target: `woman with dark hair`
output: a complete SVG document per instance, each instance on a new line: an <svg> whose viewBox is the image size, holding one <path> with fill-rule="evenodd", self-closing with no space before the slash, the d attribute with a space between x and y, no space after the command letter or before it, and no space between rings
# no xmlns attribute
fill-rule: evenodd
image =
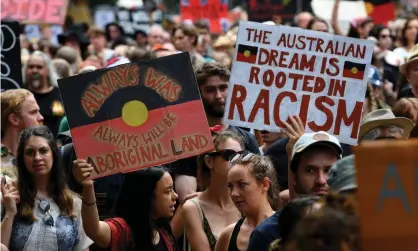
<svg viewBox="0 0 418 251"><path fill-rule="evenodd" d="M377 53L380 54L384 54L380 56L377 58L382 58L386 52L390 51L392 47L393 43L390 30L389 28L383 25L377 25L375 26L374 26L370 34L372 36L376 39Z"/></svg>
<svg viewBox="0 0 418 251"><path fill-rule="evenodd" d="M402 30L402 36L401 40L402 46L395 49L394 52L398 54L402 59L406 59L408 55L409 51L414 45L418 43L418 17L408 18Z"/></svg>
<svg viewBox="0 0 418 251"><path fill-rule="evenodd" d="M359 18L355 19L350 22L349 30L347 36L348 37L363 39L367 39L369 36L369 34L373 27L373 21L371 18L367 17L368 18Z"/></svg>
<svg viewBox="0 0 418 251"><path fill-rule="evenodd" d="M268 157L259 156L249 152L237 155L231 159L232 165L228 173L228 186L231 198L238 209L245 217L235 223L230 225L223 230L216 245L216 251L230 251L247 250L249 239L253 229L266 219L274 214L277 207L277 186L275 170L272 163Z"/></svg>
<svg viewBox="0 0 418 251"><path fill-rule="evenodd" d="M93 169L84 159L75 161L74 175L79 183L83 186L83 196L82 215L84 222L84 227L87 234L100 248L107 248L113 251L127 250L136 251L148 251L152 250L161 251L172 251L176 249L175 241L168 220L174 214L177 195L173 189L173 181L171 176L164 167L153 167L126 174L125 179L120 191L119 197L115 206L115 218L111 218L104 221L100 221L95 196L93 181L88 179Z"/></svg>
<svg viewBox="0 0 418 251"><path fill-rule="evenodd" d="M228 172L231 166L230 159L238 153L243 153L243 141L241 137L230 131L224 131L215 133L213 141L215 147L215 151L200 155L198 158L198 179L203 183L202 187L204 191L198 196L185 202L182 208L182 215L187 239L190 246L187 248L196 251L207 251L214 250L217 241L224 228L237 221L241 218L241 214L235 206L229 194L229 190L227 186L228 178Z"/></svg>
<svg viewBox="0 0 418 251"><path fill-rule="evenodd" d="M16 160L18 171L18 181L6 185L2 182L3 199L5 210L5 214L1 224L1 242L11 250L49 250L53 251L82 250L88 250L92 242L84 233L81 212L81 200L68 189L62 167L60 163L60 157L53 133L45 126L26 128L20 136Z"/></svg>
<svg viewBox="0 0 418 251"><path fill-rule="evenodd" d="M323 19L317 17L313 17L309 22L307 26L307 29L316 31L329 32L329 26L327 22Z"/></svg>
<svg viewBox="0 0 418 251"><path fill-rule="evenodd" d="M284 251L289 244L292 236L298 224L302 218L320 209L321 205L319 203L320 197L316 196L312 196L308 197L302 197L294 200L288 204L283 208L279 217L279 227L278 231L281 238L275 241L271 245L271 251Z"/></svg>

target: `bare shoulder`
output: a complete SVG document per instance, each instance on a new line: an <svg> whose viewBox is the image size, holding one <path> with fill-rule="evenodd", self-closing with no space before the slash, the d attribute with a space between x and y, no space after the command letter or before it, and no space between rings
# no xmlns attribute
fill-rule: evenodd
<svg viewBox="0 0 418 251"><path fill-rule="evenodd" d="M181 212L184 219L197 217L200 218L199 215L198 209L198 205L194 204L197 203L190 200L188 200L183 204L182 209L182 211Z"/></svg>

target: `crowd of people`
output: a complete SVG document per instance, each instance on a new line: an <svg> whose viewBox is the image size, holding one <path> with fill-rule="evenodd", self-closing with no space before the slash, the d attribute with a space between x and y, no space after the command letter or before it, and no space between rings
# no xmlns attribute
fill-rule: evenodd
<svg viewBox="0 0 418 251"><path fill-rule="evenodd" d="M60 45L53 44L47 27L43 27L43 37L36 43L30 43L22 33L20 38L22 54L23 88L4 91L1 95L1 201L1 250L161 250L227 251L235 250L316 251L362 251L355 195L357 187L354 156L350 145L340 143L336 137L326 132L307 133L299 116L290 117L282 132L256 131L224 124L223 119L238 27L233 27L225 34L215 37L204 20L193 23L180 23L166 29L154 24L148 33L139 30L134 37L128 37L117 23L109 23L105 29L84 25L74 25L59 36ZM94 180L88 179L94 168L85 160L77 158L57 83L58 79L132 62L168 56L179 52L189 52L215 148L213 151L167 164L125 174L116 174ZM359 134L359 142L378 140L405 140L418 136L418 67L418 17L398 18L388 26L377 24L370 18L355 19L350 24L350 30L345 34L337 24L339 1L334 6L332 25L310 13L298 13L294 19L294 26L322 32L328 32L360 39L372 39L375 43Z"/></svg>

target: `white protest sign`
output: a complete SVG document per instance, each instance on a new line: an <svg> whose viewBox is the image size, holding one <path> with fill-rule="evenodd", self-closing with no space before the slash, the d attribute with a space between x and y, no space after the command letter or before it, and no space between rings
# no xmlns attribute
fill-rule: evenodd
<svg viewBox="0 0 418 251"><path fill-rule="evenodd" d="M306 132L319 131L325 131L336 136L343 143L356 145L367 84L367 80L373 49L373 42L369 40L362 40L285 26L274 26L251 22L240 22L235 54L224 118L226 124L262 130L279 131L284 128L283 121L287 121L289 116L299 115L305 125Z"/></svg>

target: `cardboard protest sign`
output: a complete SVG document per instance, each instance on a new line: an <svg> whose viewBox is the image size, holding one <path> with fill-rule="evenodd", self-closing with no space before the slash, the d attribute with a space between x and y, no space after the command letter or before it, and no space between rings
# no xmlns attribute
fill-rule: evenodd
<svg viewBox="0 0 418 251"><path fill-rule="evenodd" d="M136 32L140 30L144 31L148 33L151 27L151 24L162 24L162 16L155 15L151 16L146 8L135 8L129 9L122 7L118 7L116 11L116 19L119 24L124 30L127 35L133 36ZM160 11L156 11L157 14Z"/></svg>
<svg viewBox="0 0 418 251"><path fill-rule="evenodd" d="M180 0L180 8L182 19L194 22L195 21L201 19L207 20L210 27L211 33L219 33L223 32L227 30L229 26L228 17L228 0Z"/></svg>
<svg viewBox="0 0 418 251"><path fill-rule="evenodd" d="M20 88L22 85L22 67L21 62L20 39L20 28L18 22L10 22L2 21L1 24L0 42L1 50L1 79L0 77L1 85L1 91L12 89Z"/></svg>
<svg viewBox="0 0 418 251"><path fill-rule="evenodd" d="M60 24L64 24L68 4L68 0L1 0L1 20L11 20L18 21L24 23L37 23Z"/></svg>
<svg viewBox="0 0 418 251"><path fill-rule="evenodd" d="M358 186L356 197L358 202L360 218L360 225L362 233L363 251L390 251L394 250L401 251L417 251L418 226L418 140L392 140L390 141L376 141L366 142L355 148L356 173Z"/></svg>
<svg viewBox="0 0 418 251"><path fill-rule="evenodd" d="M367 86L367 78L373 51L373 41L361 40L291 27L266 25L250 22L240 22L234 59L231 75L229 89L224 118L224 123L239 126L262 130L279 131L284 128L283 121L287 121L289 116L299 115L305 126L305 131L325 131L336 136L342 142L356 146L365 93Z"/></svg>
<svg viewBox="0 0 418 251"><path fill-rule="evenodd" d="M121 172L123 173L163 164L202 153L213 149L212 138L190 61L188 52L175 55L108 68L59 80L59 86L75 148L78 158L86 159L93 166L95 171L91 177L96 178ZM180 71L178 65L182 66Z"/></svg>

